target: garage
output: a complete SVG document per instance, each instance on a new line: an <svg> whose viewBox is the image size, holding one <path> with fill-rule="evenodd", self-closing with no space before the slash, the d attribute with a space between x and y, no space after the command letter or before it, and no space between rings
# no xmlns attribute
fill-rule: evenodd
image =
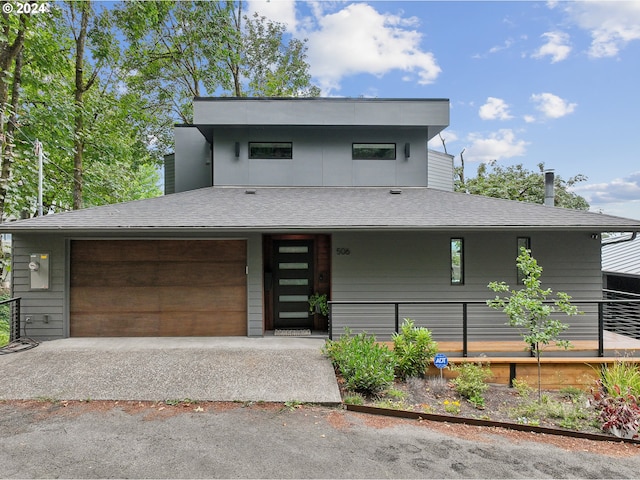
<svg viewBox="0 0 640 480"><path fill-rule="evenodd" d="M246 240L72 240L70 248L70 332L71 337L158 336L247 336Z"/></svg>

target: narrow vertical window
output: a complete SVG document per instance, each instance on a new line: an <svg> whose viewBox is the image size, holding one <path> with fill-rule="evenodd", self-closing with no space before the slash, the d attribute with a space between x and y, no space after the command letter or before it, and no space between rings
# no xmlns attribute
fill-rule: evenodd
<svg viewBox="0 0 640 480"><path fill-rule="evenodd" d="M517 237L517 256L519 256L521 252L521 248L524 248L530 251L531 247L531 242L530 237ZM516 267L517 271L517 284L524 284L524 275L520 269L520 268Z"/></svg>
<svg viewBox="0 0 640 480"><path fill-rule="evenodd" d="M451 285L460 285L464 284L464 268L463 245L463 238L451 238L450 246L451 262Z"/></svg>

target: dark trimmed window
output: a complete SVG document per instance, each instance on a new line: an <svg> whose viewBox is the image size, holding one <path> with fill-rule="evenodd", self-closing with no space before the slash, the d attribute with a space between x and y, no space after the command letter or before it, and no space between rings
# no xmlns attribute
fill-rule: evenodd
<svg viewBox="0 0 640 480"><path fill-rule="evenodd" d="M517 237L517 256L519 256L521 252L521 247L531 251L531 241L530 237ZM524 275L520 269L520 268L516 267L517 273L517 284L524 284Z"/></svg>
<svg viewBox="0 0 640 480"><path fill-rule="evenodd" d="M352 160L396 160L396 143L352 143Z"/></svg>
<svg viewBox="0 0 640 480"><path fill-rule="evenodd" d="M450 242L451 276L451 285L464 285L464 247L463 238L451 238Z"/></svg>
<svg viewBox="0 0 640 480"><path fill-rule="evenodd" d="M292 142L249 142L249 159L292 159Z"/></svg>

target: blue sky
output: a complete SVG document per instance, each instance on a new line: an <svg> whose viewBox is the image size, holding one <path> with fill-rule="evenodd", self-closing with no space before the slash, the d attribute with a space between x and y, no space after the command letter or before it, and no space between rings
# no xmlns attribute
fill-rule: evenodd
<svg viewBox="0 0 640 480"><path fill-rule="evenodd" d="M323 96L423 98L449 98L451 103L451 123L444 133L447 148L458 166L463 149L467 176L474 175L480 162L496 159L501 165L521 164L533 171L541 161L565 179L581 173L589 178L574 189L588 200L594 211L640 219L640 160L637 141L640 136L640 1L533 2L529 1L399 1L385 2L254 0L248 2L248 11L257 11L269 18L285 23L291 35L308 39L308 59L315 84L322 88ZM439 139L430 147L443 150Z"/></svg>

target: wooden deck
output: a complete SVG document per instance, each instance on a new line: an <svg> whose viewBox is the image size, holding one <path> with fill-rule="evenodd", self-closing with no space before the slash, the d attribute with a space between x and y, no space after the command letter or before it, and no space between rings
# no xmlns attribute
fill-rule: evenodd
<svg viewBox="0 0 640 480"><path fill-rule="evenodd" d="M597 356L598 341L572 341L573 348L566 350L553 346L546 349L541 357L542 386L546 389L560 389L569 385L587 389L591 388L598 376L600 369L617 361L640 363L640 340L605 331L604 338L604 357ZM468 342L468 357L462 357L462 342L438 342L440 352L448 355L450 365L480 361L489 365L493 375L491 382L501 384L509 384L512 379L516 378L527 381L531 385L537 385L537 360L528 353L526 344L521 341L494 341L490 342ZM456 374L446 368L443 372L445 378L453 378ZM439 370L431 365L427 375L439 375ZM392 347L392 342L385 342Z"/></svg>

